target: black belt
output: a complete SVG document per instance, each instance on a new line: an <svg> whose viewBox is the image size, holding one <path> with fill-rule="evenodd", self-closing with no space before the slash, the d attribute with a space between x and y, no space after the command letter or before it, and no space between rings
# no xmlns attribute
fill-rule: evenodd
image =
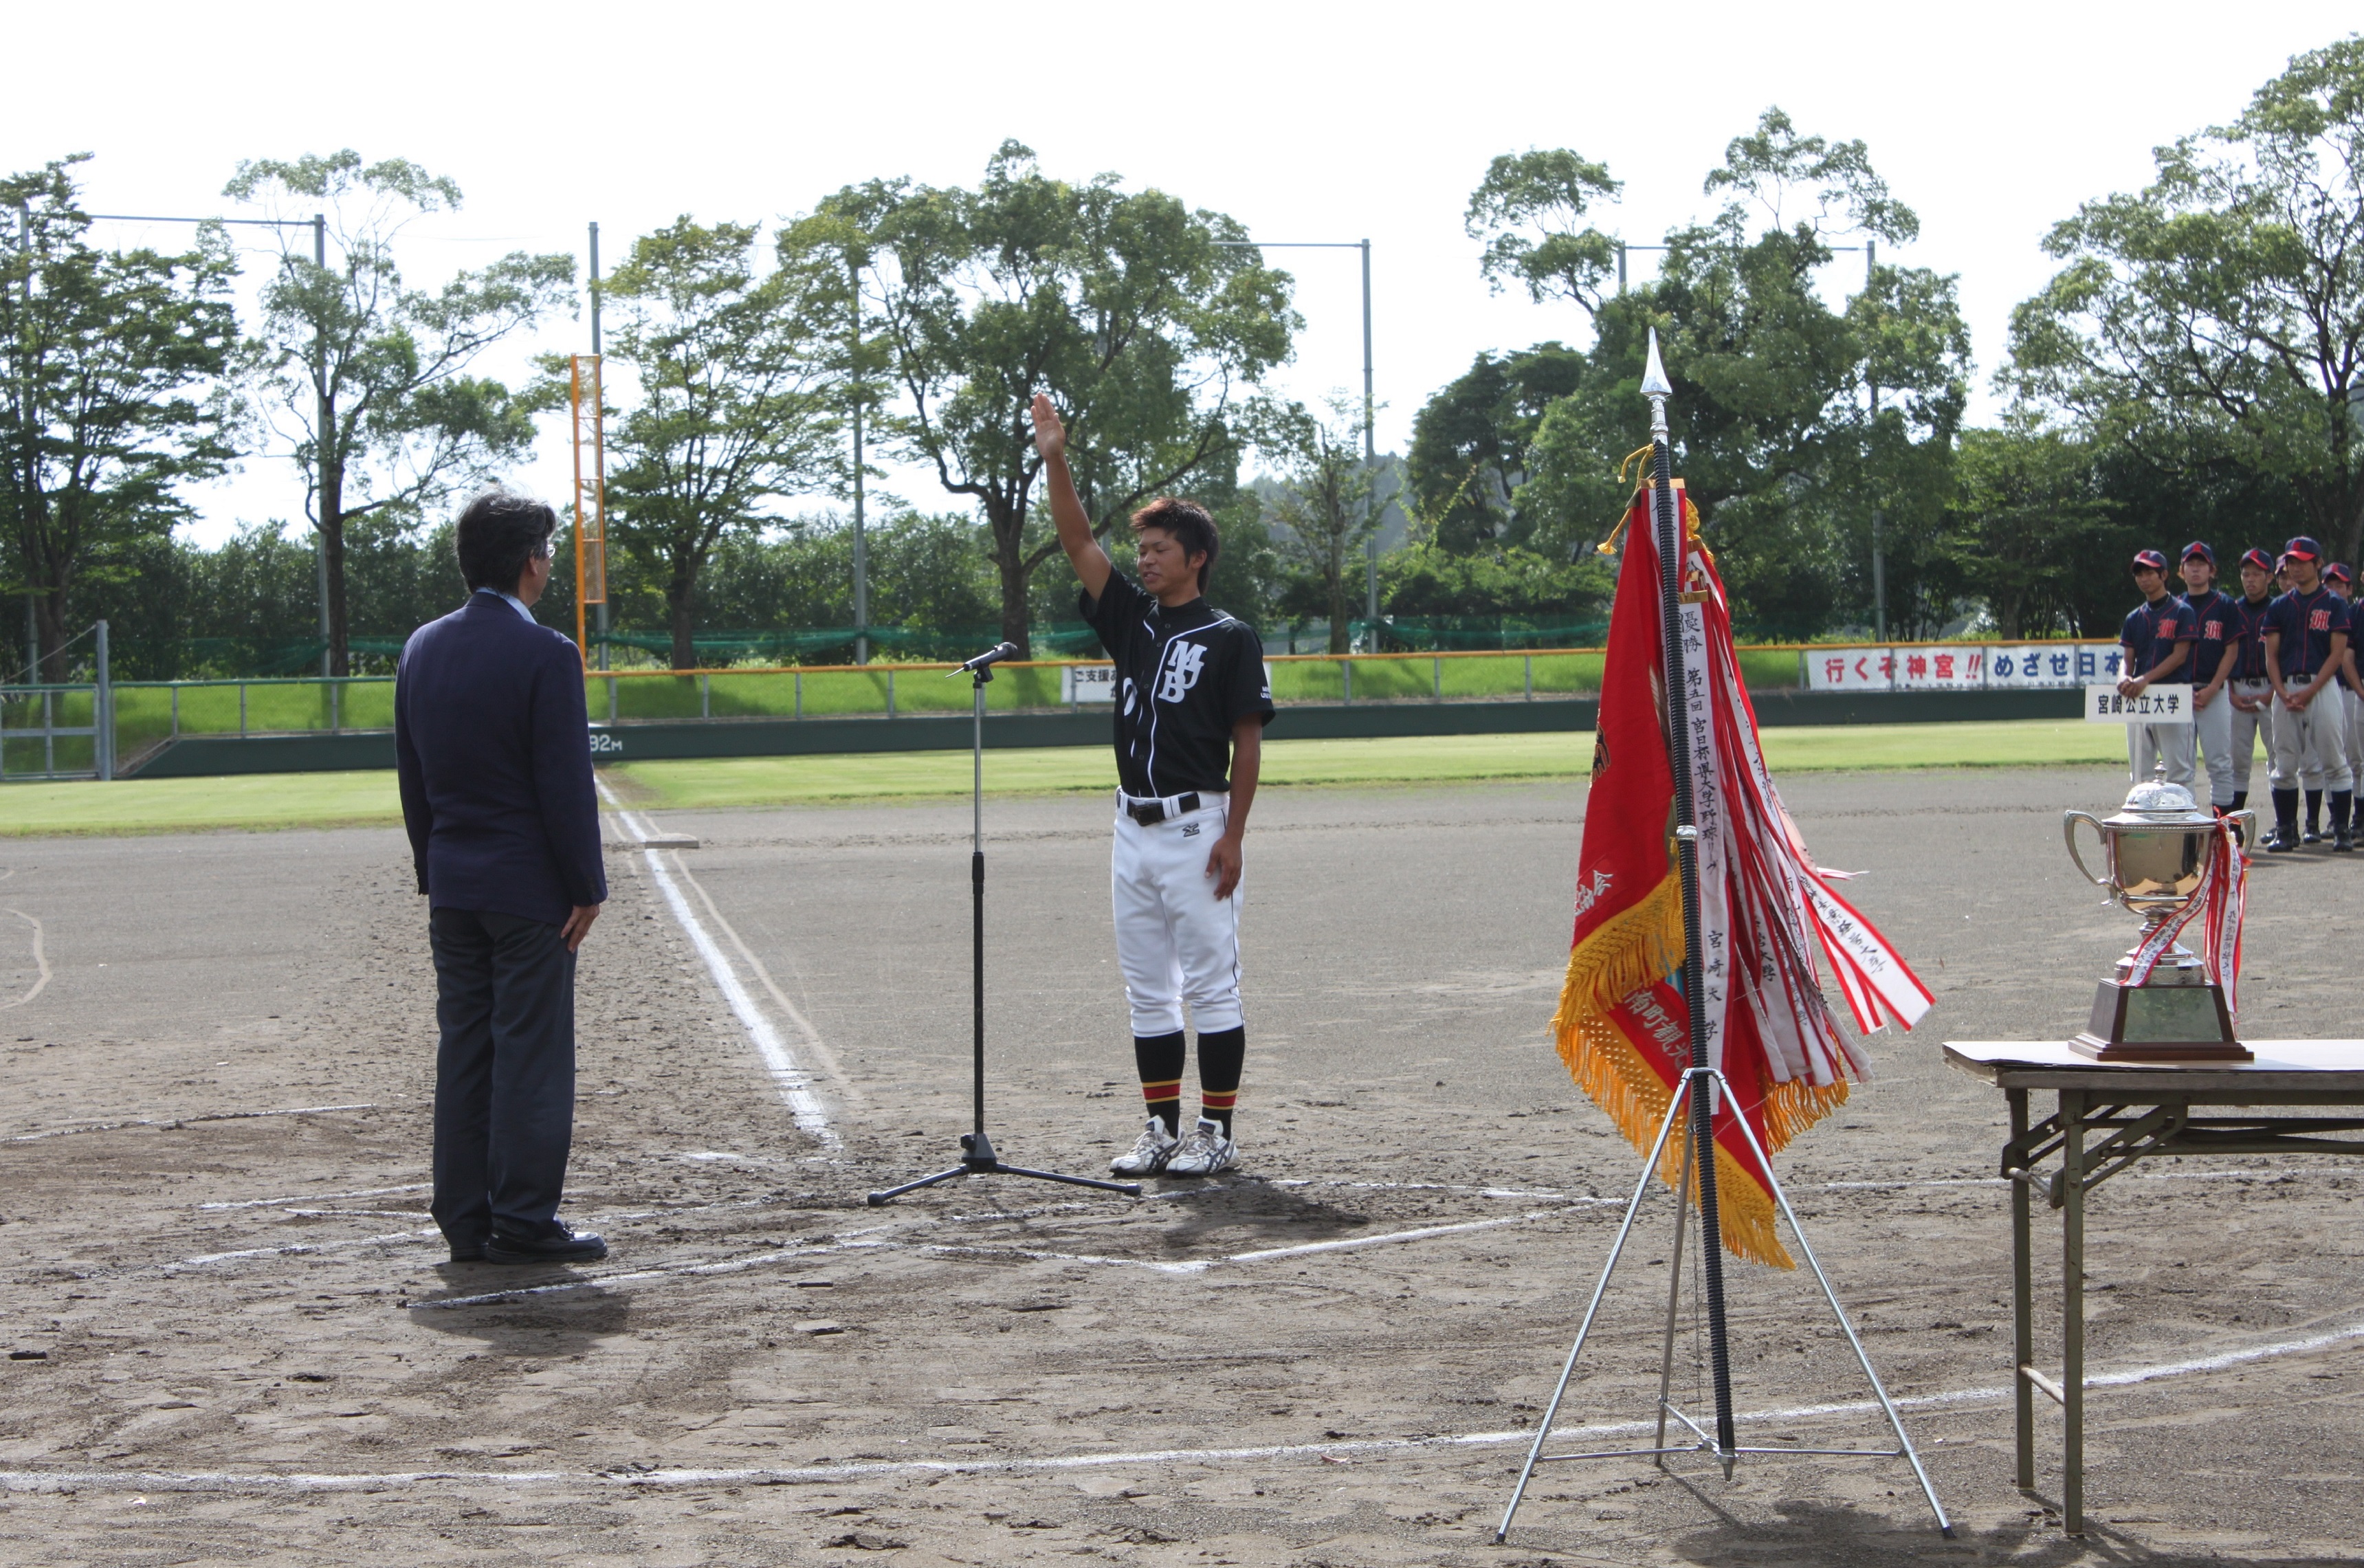
<svg viewBox="0 0 2364 1568"><path fill-rule="evenodd" d="M1143 802L1125 801L1122 806L1128 816L1141 825L1154 825L1166 819L1168 815L1165 800L1160 799ZM1200 808L1200 797L1195 791L1174 797L1176 815L1188 814Z"/></svg>

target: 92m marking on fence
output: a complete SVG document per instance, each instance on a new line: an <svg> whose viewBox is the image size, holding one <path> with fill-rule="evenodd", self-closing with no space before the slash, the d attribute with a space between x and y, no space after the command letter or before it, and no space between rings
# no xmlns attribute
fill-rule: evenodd
<svg viewBox="0 0 2364 1568"><path fill-rule="evenodd" d="M624 753L625 747L621 740L605 729L594 728L589 730L589 749L595 756L617 756Z"/></svg>

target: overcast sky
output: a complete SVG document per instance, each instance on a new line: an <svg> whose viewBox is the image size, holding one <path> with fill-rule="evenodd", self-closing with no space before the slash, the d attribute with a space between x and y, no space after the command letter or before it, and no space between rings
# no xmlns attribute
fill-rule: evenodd
<svg viewBox="0 0 2364 1568"><path fill-rule="evenodd" d="M1380 446L1399 449L1421 403L1481 350L1585 336L1580 312L1489 292L1460 215L1492 155L1563 145L1606 162L1627 189L1601 223L1638 244L1710 209L1700 184L1728 140L1777 103L1808 133L1867 139L1874 165L1923 219L1921 240L1893 259L1959 275L1985 416L2012 307L2049 275L2040 237L2081 200L2145 183L2154 145L2231 117L2288 58L2353 30L2356 6L2298 0L2258 9L2170 5L1405 6L1195 3L1183 6L712 5L278 5L226 6L29 6L12 15L0 134L12 170L81 150L93 212L204 215L231 210L218 194L240 160L355 148L368 160L404 156L458 181L466 206L414 228L403 264L418 285L514 249L582 251L586 221L601 222L604 258L676 215L767 222L873 175L970 183L1001 139L1023 139L1062 178L1109 171L1235 217L1262 240L1372 239ZM1276 388L1309 400L1361 380L1359 281L1353 251L1285 252L1307 327ZM238 476L198 495L207 543L242 522L300 516L301 485L283 456L254 455ZM551 419L526 482L559 498L567 482L563 429ZM519 350L585 349L586 324L560 320ZM922 508L949 506L924 473L907 473L894 487ZM101 243L168 243L173 230L108 224Z"/></svg>

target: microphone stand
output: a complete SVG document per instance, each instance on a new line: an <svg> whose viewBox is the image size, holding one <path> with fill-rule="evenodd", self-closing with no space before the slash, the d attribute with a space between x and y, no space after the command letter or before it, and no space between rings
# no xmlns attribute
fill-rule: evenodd
<svg viewBox="0 0 2364 1568"><path fill-rule="evenodd" d="M973 896L973 1041L974 1129L960 1136L961 1162L944 1171L866 1195L869 1207L880 1207L905 1194L960 1177L1005 1174L1140 1196L1141 1184L1039 1171L1006 1164L998 1156L986 1132L984 856L982 847L982 727L986 707L986 686L992 680L991 664L1017 654L1015 645L1005 642L949 673L970 673L973 683L973 846L970 870Z"/></svg>

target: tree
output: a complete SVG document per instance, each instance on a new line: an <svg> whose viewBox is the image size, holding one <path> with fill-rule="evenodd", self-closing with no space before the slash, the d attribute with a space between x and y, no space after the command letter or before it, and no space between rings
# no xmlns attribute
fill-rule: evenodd
<svg viewBox="0 0 2364 1568"><path fill-rule="evenodd" d="M1803 135L1778 107L1733 141L1703 188L1725 202L1713 217L1672 232L1657 279L1604 298L1587 233L1546 232L1521 254L1576 258L1555 273L1534 266L1536 297L1567 296L1586 310L1594 332L1569 392L1549 404L1527 450L1528 478L1512 497L1535 549L1568 559L1613 527L1628 490L1616 462L1639 442L1639 383L1649 328L1657 328L1676 391L1668 408L1679 470L1712 528L1742 622L1809 630L1845 610L1868 608L1870 514L1887 514L1891 604L1903 603L1906 622L1941 619L1945 608L1924 595L1921 562L1945 515L1952 443L1965 403L1969 348L1951 279L1923 269L1880 266L1840 310L1824 304L1818 284L1842 238L1904 243L1917 234L1917 220L1873 171L1864 143ZM1552 208L1532 191L1520 206L1514 162L1483 210L1580 216L1572 200ZM1611 188L1601 177L1558 188ZM1596 169L1571 152L1566 168Z"/></svg>
<svg viewBox="0 0 2364 1568"><path fill-rule="evenodd" d="M1332 400L1332 417L1324 421L1295 409L1274 442L1285 463L1280 489L1266 507L1276 547L1328 619L1330 652L1351 651L1350 619L1356 571L1364 545L1377 530L1385 510L1374 469L1364 460L1360 407L1341 395Z"/></svg>
<svg viewBox="0 0 2364 1568"><path fill-rule="evenodd" d="M228 361L236 327L226 290L235 269L219 228L205 228L188 253L106 252L89 247L72 171L78 156L0 182L0 199L21 213L22 227L0 272L0 445L7 476L0 484L0 517L22 588L32 594L45 678L64 681L69 600L84 583L123 570L141 541L163 538L186 513L176 486L218 473L229 457L212 390Z"/></svg>
<svg viewBox="0 0 2364 1568"><path fill-rule="evenodd" d="M1030 493L1038 465L1027 408L1036 391L1049 392L1066 421L1076 487L1100 535L1150 496L1187 486L1229 491L1259 412L1241 395L1287 353L1299 320L1288 306L1288 276L1266 267L1236 222L1154 190L1126 194L1113 174L1076 185L1043 175L1031 150L1011 140L998 148L977 189L938 189L889 179L842 190L783 238L783 248L859 257L866 314L875 316L903 400L900 444L934 471L947 493L973 497L987 527L999 584L1002 636L1031 651L1029 581L1060 549L1047 528L1030 527Z"/></svg>
<svg viewBox="0 0 2364 1568"><path fill-rule="evenodd" d="M277 439L306 477L306 511L318 536L327 571L330 673L349 674L345 535L351 519L382 512L403 521L528 450L534 434L531 406L497 381L471 372L492 346L573 298L574 258L514 252L478 272L459 272L438 292L407 288L393 249L403 228L418 216L458 207L462 195L454 183L399 159L367 164L346 149L329 156L242 161L224 195L275 211L316 205L324 211L328 256L318 261L284 228L280 262L262 294L262 328L245 351L245 416Z"/></svg>
<svg viewBox="0 0 2364 1568"><path fill-rule="evenodd" d="M2166 472L2186 474L2223 459L2292 487L2314 531L2354 559L2364 548L2364 39L2351 39L2294 58L2233 123L2187 136L2156 152L2157 179L2142 192L2090 201L2052 230L2046 248L2068 264L2013 316L2013 377L2025 398L2068 412L2099 440L2124 444Z"/></svg>
<svg viewBox="0 0 2364 1568"><path fill-rule="evenodd" d="M1535 519L1514 498L1528 476L1531 446L1550 402L1574 392L1584 370L1583 357L1555 341L1514 354L1479 353L1469 371L1433 395L1416 417L1405 463L1410 504L1437 548L1455 555L1521 544L1533 532Z"/></svg>
<svg viewBox="0 0 2364 1568"><path fill-rule="evenodd" d="M837 424L832 409L831 321L846 287L841 263L816 251L790 250L768 275L759 274L754 256L756 228L726 222L704 227L686 217L634 242L630 257L604 285L605 298L619 309L608 357L634 369L641 401L613 427L608 440L617 464L608 483L611 538L663 582L675 668L692 668L695 600L699 574L724 537L759 533L775 500L825 486L831 473Z"/></svg>

